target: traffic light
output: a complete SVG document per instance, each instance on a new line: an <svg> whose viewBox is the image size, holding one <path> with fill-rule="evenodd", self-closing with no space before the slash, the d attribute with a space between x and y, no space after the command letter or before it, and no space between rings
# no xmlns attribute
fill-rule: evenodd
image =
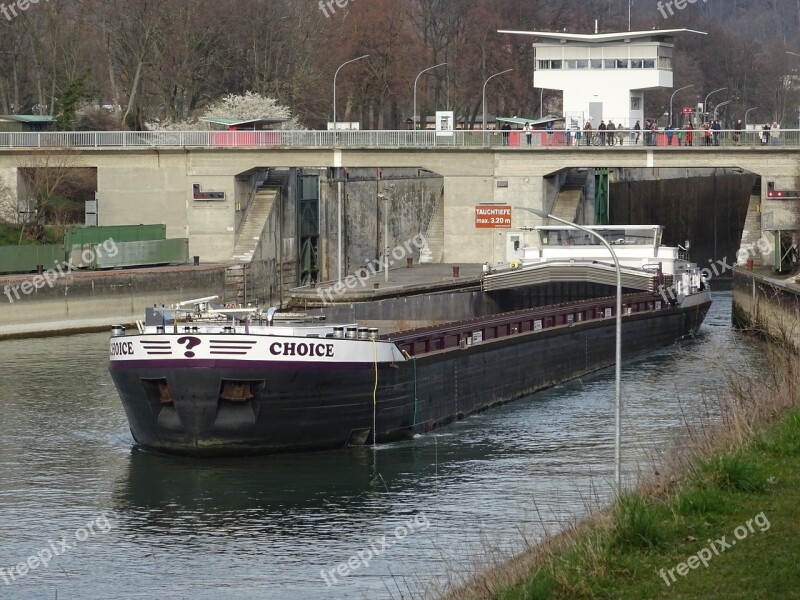
<svg viewBox="0 0 800 600"><path fill-rule="evenodd" d="M206 192L202 191L200 184L193 184L193 199L198 200L225 200L225 192L220 192L212 191Z"/></svg>
<svg viewBox="0 0 800 600"><path fill-rule="evenodd" d="M777 190L774 181L767 181L767 198L782 199L796 198L800 198L800 191L796 190Z"/></svg>
<svg viewBox="0 0 800 600"><path fill-rule="evenodd" d="M775 181L768 181L767 184L767 198L771 198L776 197L775 185Z"/></svg>

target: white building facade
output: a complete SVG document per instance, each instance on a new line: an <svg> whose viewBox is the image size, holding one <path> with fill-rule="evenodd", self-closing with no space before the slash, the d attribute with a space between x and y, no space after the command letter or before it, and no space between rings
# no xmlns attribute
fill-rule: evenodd
<svg viewBox="0 0 800 600"><path fill-rule="evenodd" d="M548 32L499 31L505 33L525 35L537 38L533 45L536 54L534 80L535 87L562 91L564 115L568 124L581 126L589 117L595 129L601 120L630 128L638 121L644 125L644 95L647 90L673 87L673 64L674 42L676 36L691 33L706 35L702 32L685 29L674 29L590 35Z"/></svg>

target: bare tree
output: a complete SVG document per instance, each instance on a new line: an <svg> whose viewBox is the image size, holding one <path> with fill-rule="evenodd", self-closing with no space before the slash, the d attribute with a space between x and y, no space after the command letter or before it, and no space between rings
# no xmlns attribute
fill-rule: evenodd
<svg viewBox="0 0 800 600"><path fill-rule="evenodd" d="M3 175L0 175L0 222L3 222L16 225L20 220L16 196Z"/></svg>
<svg viewBox="0 0 800 600"><path fill-rule="evenodd" d="M41 227L45 222L50 222L56 228L57 238L61 239L65 228L72 220L76 207L64 193L64 188L78 186L77 152L69 149L53 149L26 159L19 168L30 190L33 200L33 208L36 218L33 237L42 238L43 234Z"/></svg>

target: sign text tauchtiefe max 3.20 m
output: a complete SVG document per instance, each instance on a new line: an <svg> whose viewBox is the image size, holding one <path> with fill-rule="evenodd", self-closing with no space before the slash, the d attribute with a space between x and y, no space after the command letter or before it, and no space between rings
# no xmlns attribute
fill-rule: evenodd
<svg viewBox="0 0 800 600"><path fill-rule="evenodd" d="M511 228L512 224L512 207L503 205L479 205L475 207L475 228L487 228L491 229L498 228Z"/></svg>

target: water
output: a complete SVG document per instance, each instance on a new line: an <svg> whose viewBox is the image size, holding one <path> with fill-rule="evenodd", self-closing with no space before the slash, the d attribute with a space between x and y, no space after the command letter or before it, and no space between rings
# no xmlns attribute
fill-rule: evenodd
<svg viewBox="0 0 800 600"><path fill-rule="evenodd" d="M154 455L134 449L125 417L106 369L107 334L0 342L0 523L0 598L28 599L231 598L416 598L435 581L521 547L524 537L533 540L585 511L588 503L608 499L613 470L614 371L608 370L488 412L411 441L368 449L224 460L195 460ZM685 419L703 412L727 376L726 364L740 371L758 362L756 345L730 328L731 293L715 292L715 301L700 337L677 348L664 349L625 366L623 371L625 472L629 477L681 431ZM32 560L33 569L23 575L9 566L60 552L45 565ZM335 569L352 558L353 569L344 577Z"/></svg>

